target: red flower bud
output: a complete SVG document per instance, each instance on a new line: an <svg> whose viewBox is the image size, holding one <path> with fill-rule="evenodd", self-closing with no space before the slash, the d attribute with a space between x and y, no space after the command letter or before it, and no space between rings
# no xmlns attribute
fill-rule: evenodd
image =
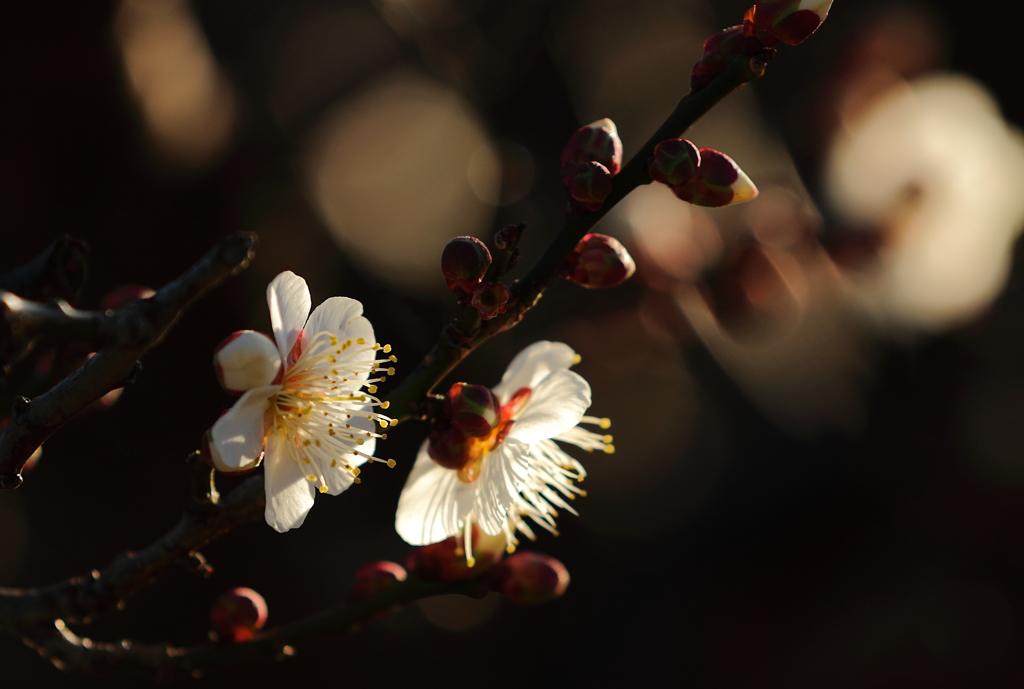
<svg viewBox="0 0 1024 689"><path fill-rule="evenodd" d="M399 582L405 581L407 577L407 571L402 566L396 563L387 561L381 561L366 564L356 572L354 585L349 594L350 601L355 602L363 601L371 596L392 586ZM398 611L401 606L395 606L389 609L381 611L374 615L374 619L382 619Z"/></svg>
<svg viewBox="0 0 1024 689"><path fill-rule="evenodd" d="M550 602L562 596L567 588L570 580L569 572L560 561L539 553L526 551L515 554L503 560L494 573L495 588L508 597L514 604L522 606L531 606Z"/></svg>
<svg viewBox="0 0 1024 689"><path fill-rule="evenodd" d="M624 246L614 238L600 234L592 233L585 236L567 258L561 269L562 274L568 279L586 288L595 288L612 287L622 283L634 274L636 265Z"/></svg>
<svg viewBox="0 0 1024 689"><path fill-rule="evenodd" d="M500 230L495 234L494 241L496 248L503 250L511 250L516 248L527 223L523 222L516 225L509 225Z"/></svg>
<svg viewBox="0 0 1024 689"><path fill-rule="evenodd" d="M472 525L471 544L472 552L468 558L465 552L463 535L452 537L438 543L414 548L407 557L406 568L424 579L441 579L445 581L458 581L475 577L501 560L505 553L506 543L504 535L491 536L484 533L475 524Z"/></svg>
<svg viewBox="0 0 1024 689"><path fill-rule="evenodd" d="M155 295L155 291L147 286L132 284L116 287L101 298L100 303L101 308L105 310L114 310L136 299L147 299Z"/></svg>
<svg viewBox="0 0 1024 689"><path fill-rule="evenodd" d="M671 186L673 191L677 197L695 205L710 207L720 207L748 201L756 197L758 193L756 186L731 158L713 149L700 149L700 162L696 175L689 183Z"/></svg>
<svg viewBox="0 0 1024 689"><path fill-rule="evenodd" d="M278 380L283 373L282 361L275 342L270 336L251 330L242 330L231 334L218 345L214 353L214 365L218 381L228 394L240 395L251 389L271 384Z"/></svg>
<svg viewBox="0 0 1024 689"><path fill-rule="evenodd" d="M468 465L473 460L472 446L471 441L459 430L450 426L445 428L436 428L430 432L428 438L427 451L430 458L443 467L447 469L458 471Z"/></svg>
<svg viewBox="0 0 1024 689"><path fill-rule="evenodd" d="M491 389L485 386L465 383L455 383L450 388L447 399L452 425L466 436L477 438L487 436L501 420L501 404Z"/></svg>
<svg viewBox="0 0 1024 689"><path fill-rule="evenodd" d="M578 163L564 179L567 185L571 198L580 206L590 211L599 210L612 189L612 175L604 165L596 162L588 162L584 163Z"/></svg>
<svg viewBox="0 0 1024 689"><path fill-rule="evenodd" d="M447 243L443 250L441 260L441 268L447 282L448 288L453 291L472 292L483 278L491 264L492 258L487 246L477 238L468 236L460 236L454 238Z"/></svg>
<svg viewBox="0 0 1024 689"><path fill-rule="evenodd" d="M613 176L621 170L622 154L622 145L617 132L617 127L611 119L604 118L581 128L572 135L562 152L561 161L563 181L572 175L577 163L598 162Z"/></svg>
<svg viewBox="0 0 1024 689"><path fill-rule="evenodd" d="M761 43L746 33L744 25L737 25L721 30L704 41L702 58L694 67L691 73L691 90L697 91L703 88L727 68L734 58L741 55L751 55L765 49Z"/></svg>
<svg viewBox="0 0 1024 689"><path fill-rule="evenodd" d="M813 34L826 18L832 4L832 0L758 0L745 17L744 24L747 36L754 36L766 46L771 47L781 42L796 46Z"/></svg>
<svg viewBox="0 0 1024 689"><path fill-rule="evenodd" d="M655 148L654 154L649 163L649 174L652 180L664 183L671 186L688 183L695 176L700 160L700 154L698 150L690 141L683 139L671 139L660 142Z"/></svg>
<svg viewBox="0 0 1024 689"><path fill-rule="evenodd" d="M504 284L487 281L481 283L473 292L469 300L469 304L476 309L481 319L488 320L500 314L505 312L510 293Z"/></svg>
<svg viewBox="0 0 1024 689"><path fill-rule="evenodd" d="M249 588L239 587L231 590L221 596L215 603L211 611L210 618L213 630L220 639L237 643L252 639L257 631L264 626L268 613L266 602L260 594Z"/></svg>

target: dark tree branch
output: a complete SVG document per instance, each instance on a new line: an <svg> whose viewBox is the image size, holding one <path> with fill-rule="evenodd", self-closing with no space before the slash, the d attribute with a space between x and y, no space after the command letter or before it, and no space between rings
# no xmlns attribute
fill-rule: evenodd
<svg viewBox="0 0 1024 689"><path fill-rule="evenodd" d="M55 240L42 252L29 262L0 276L0 289L15 293L26 299L40 300L61 299L75 303L86 278L86 261L88 254L88 248L85 242L64 234Z"/></svg>
<svg viewBox="0 0 1024 689"><path fill-rule="evenodd" d="M252 259L257 240L253 233L239 233L223 240L180 277L164 286L152 298L133 301L113 313L111 322L102 326L103 332L110 332L111 342L72 374L32 401L22 398L13 405L9 424L0 437L0 490L15 488L23 482L20 472L26 461L42 442L85 407L111 390L122 386L140 357L150 348L159 343L185 309L205 292L246 267Z"/></svg>
<svg viewBox="0 0 1024 689"><path fill-rule="evenodd" d="M679 137L715 105L735 90L761 76L770 53L756 56L739 56L707 86L685 96L657 131L614 178L612 191L598 211L570 210L561 230L523 278L512 284L511 296L504 313L484 323L474 330L466 330L461 318L445 327L439 340L417 367L388 397L392 415L399 420L420 415L423 400L454 367L478 346L494 335L514 327L537 302L565 259L583 237L615 205L638 186L652 182L647 172L648 162L656 145L664 140Z"/></svg>

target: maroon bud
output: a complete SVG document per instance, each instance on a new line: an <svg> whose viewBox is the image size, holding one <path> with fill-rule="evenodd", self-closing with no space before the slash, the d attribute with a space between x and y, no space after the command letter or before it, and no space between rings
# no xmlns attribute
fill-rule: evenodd
<svg viewBox="0 0 1024 689"><path fill-rule="evenodd" d="M701 158L697 173L690 183L672 186L672 190L678 198L698 206L713 207L720 207L748 201L756 197L760 193L752 181L730 157L713 149L700 149Z"/></svg>
<svg viewBox="0 0 1024 689"><path fill-rule="evenodd" d="M505 312L510 293L504 284L488 281L479 284L470 297L469 304L476 309L481 319L489 320L500 314Z"/></svg>
<svg viewBox="0 0 1024 689"><path fill-rule="evenodd" d="M705 87L720 74L725 71L735 58L742 55L752 56L763 53L766 47L758 38L752 35L747 24L725 28L704 41L702 59L695 65L691 73L691 90L697 91Z"/></svg>
<svg viewBox="0 0 1024 689"><path fill-rule="evenodd" d="M527 551L514 554L502 561L494 573L494 587L505 595L515 604L521 606L535 606L552 601L562 596L566 590L570 580L569 572L560 561L539 553Z"/></svg>
<svg viewBox="0 0 1024 689"><path fill-rule="evenodd" d="M471 535L471 552L468 557L464 549L464 538L461 534L435 544L413 548L406 561L406 568L425 579L441 579L445 581L459 581L475 577L498 563L505 554L506 542L504 535L491 536L484 533L474 523Z"/></svg>
<svg viewBox="0 0 1024 689"><path fill-rule="evenodd" d="M387 561L380 561L366 564L356 572L354 585L349 594L350 601L355 602L362 601L398 583L407 580L407 571L399 564ZM401 607L397 605L374 614L374 619L382 619L398 611Z"/></svg>
<svg viewBox="0 0 1024 689"><path fill-rule="evenodd" d="M119 308L131 301L138 299L147 299L155 295L155 291L146 286L134 284L118 286L101 298L100 303L101 308L105 310L113 310Z"/></svg>
<svg viewBox="0 0 1024 689"><path fill-rule="evenodd" d="M468 236L460 236L454 238L447 243L442 253L441 267L449 289L453 291L472 292L480 282L486 273L492 262L491 255L486 245L477 238Z"/></svg>
<svg viewBox="0 0 1024 689"><path fill-rule="evenodd" d="M215 603L211 611L210 618L213 629L219 639L236 643L251 640L266 622L268 611L266 603L260 594L249 588L239 587L231 590L221 596Z"/></svg>
<svg viewBox="0 0 1024 689"><path fill-rule="evenodd" d="M621 170L622 154L622 145L617 132L617 127L611 119L604 118L581 128L572 135L562 152L561 161L563 181L572 175L577 163L598 162L613 176Z"/></svg>
<svg viewBox="0 0 1024 689"><path fill-rule="evenodd" d="M469 465L473 458L471 441L460 430L450 426L445 428L436 428L430 432L428 437L427 452L431 459L446 469L458 471Z"/></svg>
<svg viewBox="0 0 1024 689"><path fill-rule="evenodd" d="M596 162L589 162L585 163L578 163L572 170L570 174L563 178L567 185L571 198L580 206L589 211L599 210L612 189L612 176L605 166Z"/></svg>
<svg viewBox="0 0 1024 689"><path fill-rule="evenodd" d="M485 386L465 383L454 383L448 393L448 404L451 411L451 422L454 427L468 437L478 438L487 436L501 420L501 404L491 389Z"/></svg>
<svg viewBox="0 0 1024 689"><path fill-rule="evenodd" d="M700 154L698 150L690 141L683 139L670 139L659 143L655 148L654 154L649 163L649 174L652 180L664 183L671 186L690 182L696 173L700 160Z"/></svg>
<svg viewBox="0 0 1024 689"><path fill-rule="evenodd" d="M635 263L623 245L614 238L600 234L592 233L585 236L566 260L561 269L561 273L568 279L586 288L597 288L612 287L622 283L635 273Z"/></svg>

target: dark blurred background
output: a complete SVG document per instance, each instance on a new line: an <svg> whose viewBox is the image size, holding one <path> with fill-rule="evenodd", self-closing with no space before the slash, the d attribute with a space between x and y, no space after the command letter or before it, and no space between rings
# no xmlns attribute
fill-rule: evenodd
<svg viewBox="0 0 1024 689"><path fill-rule="evenodd" d="M732 155L759 184L763 196L743 208L693 210L660 188L642 188L600 226L634 250L641 268L631 284L599 293L557 283L525 322L475 353L456 374L459 380L493 384L518 350L539 338L565 341L583 355L578 370L594 387L593 413L613 418L617 454L581 457L590 472L578 518L563 514L558 539L543 534L533 547L563 560L573 577L565 599L540 609L517 609L498 598L429 600L354 635L299 644L294 659L257 661L208 673L196 685L270 687L308 680L350 686L455 685L775 687L1018 687L1024 682L1024 288L1015 238L1023 225L1024 152L1013 127L1024 123L1018 36L1024 9L1005 3L969 11L965 2L837 1L824 27L799 48L782 47L764 80L730 98L687 136ZM565 203L556 161L564 141L580 125L604 116L616 120L629 157L684 94L704 37L740 19L748 3L729 0L319 0L123 0L119 2L4 3L0 14L0 271L21 264L65 231L91 246L85 309L123 283L160 287L230 231L255 230L262 241L253 266L190 310L111 409L75 420L46 443L41 460L19 491L0 494L0 586L34 586L84 573L158 537L178 520L185 491L185 459L229 400L217 386L210 362L214 346L234 329L270 329L263 292L272 276L288 268L308 279L315 304L336 293L361 299L381 342L391 342L408 372L455 310L436 265L445 240L526 220L525 266L558 228ZM205 638L209 604L230 586L251 586L266 596L273 626L344 600L359 565L382 558L403 561L408 549L393 531L394 507L426 426L407 422L385 444L400 467L367 469L363 483L338 498L319 498L303 528L281 536L262 523L246 526L203 551L216 570L208 580L177 572L83 632L95 638L191 643ZM145 681L65 676L11 638L0 640L0 685L6 687L137 687Z"/></svg>

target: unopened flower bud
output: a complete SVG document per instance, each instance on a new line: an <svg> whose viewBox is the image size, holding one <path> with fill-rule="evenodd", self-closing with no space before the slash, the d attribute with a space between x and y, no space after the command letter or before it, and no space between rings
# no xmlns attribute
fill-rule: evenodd
<svg viewBox="0 0 1024 689"><path fill-rule="evenodd" d="M501 404L491 389L485 386L465 383L455 383L450 388L447 398L452 425L468 437L486 437L501 419Z"/></svg>
<svg viewBox="0 0 1024 689"><path fill-rule="evenodd" d="M260 594L249 588L239 587L231 590L221 596L215 603L211 611L210 618L213 630L220 639L237 643L252 639L257 631L264 626L268 613L266 602Z"/></svg>
<svg viewBox="0 0 1024 689"><path fill-rule="evenodd" d="M561 269L562 274L568 279L586 288L597 288L612 287L622 283L635 273L635 263L623 245L614 238L602 234L592 233L585 236L566 260Z"/></svg>
<svg viewBox="0 0 1024 689"><path fill-rule="evenodd" d="M493 575L496 589L508 597L514 604L522 606L531 606L550 602L562 596L568 587L570 579L569 573L561 562L548 556L530 551L524 551L512 555L501 562Z"/></svg>
<svg viewBox="0 0 1024 689"><path fill-rule="evenodd" d="M564 179L572 199L580 206L590 211L599 210L612 189L612 176L608 169L602 164L597 162L578 163Z"/></svg>
<svg viewBox="0 0 1024 689"><path fill-rule="evenodd" d="M471 528L471 553L466 554L464 535L452 537L438 543L414 548L410 553L406 562L406 568L425 579L441 579L445 581L458 581L475 577L499 562L506 552L506 541L503 534L493 536L483 533L475 523Z"/></svg>
<svg viewBox="0 0 1024 689"><path fill-rule="evenodd" d="M700 154L698 150L690 141L683 139L670 139L661 142L655 147L654 154L649 163L649 174L652 180L664 183L671 186L690 182L696 173L700 160Z"/></svg>
<svg viewBox="0 0 1024 689"><path fill-rule="evenodd" d="M772 47L780 42L797 45L813 34L826 18L832 4L832 0L758 0L744 18L747 35L754 35L767 47Z"/></svg>
<svg viewBox="0 0 1024 689"><path fill-rule="evenodd" d="M469 304L476 309L481 319L488 320L500 314L505 312L510 293L504 284L488 281L479 284L470 297Z"/></svg>
<svg viewBox="0 0 1024 689"><path fill-rule="evenodd" d="M432 430L428 437L427 452L431 459L444 468L459 471L468 465L472 461L471 444L465 434L452 426Z"/></svg>
<svg viewBox="0 0 1024 689"><path fill-rule="evenodd" d="M691 90L697 91L703 88L724 71L737 56L748 54L753 54L765 48L760 42L745 33L745 25L737 25L721 30L704 41L702 58L694 67L691 73Z"/></svg>
<svg viewBox="0 0 1024 689"><path fill-rule="evenodd" d="M622 144L617 132L617 127L611 119L604 118L581 128L572 135L562 152L561 161L563 179L568 180L578 163L598 162L613 176L621 170L622 154Z"/></svg>
<svg viewBox="0 0 1024 689"><path fill-rule="evenodd" d="M134 284L118 286L101 298L100 303L101 308L105 310L114 310L136 299L147 299L155 295L155 291L146 286Z"/></svg>
<svg viewBox="0 0 1024 689"><path fill-rule="evenodd" d="M354 585L349 594L349 599L354 602L362 601L381 591L389 588L399 582L405 581L407 577L406 569L397 563L386 561L380 561L366 564L356 572ZM374 617L378 619L382 619L398 611L401 606L395 606L389 609L378 612Z"/></svg>
<svg viewBox="0 0 1024 689"><path fill-rule="evenodd" d="M253 388L272 384L282 372L282 361L274 340L262 333L250 330L244 330L233 333L220 343L214 352L214 365L219 383L230 394L240 395Z"/></svg>
<svg viewBox="0 0 1024 689"><path fill-rule="evenodd" d="M477 287L491 265L492 257L486 245L477 238L468 236L462 236L454 238L447 243L442 252L441 267L450 290L470 293Z"/></svg>
<svg viewBox="0 0 1024 689"><path fill-rule="evenodd" d="M672 186L672 190L677 197L695 205L709 207L720 207L750 201L758 195L758 190L749 177L728 156L713 149L704 148L699 150L701 158L697 173L690 183Z"/></svg>

